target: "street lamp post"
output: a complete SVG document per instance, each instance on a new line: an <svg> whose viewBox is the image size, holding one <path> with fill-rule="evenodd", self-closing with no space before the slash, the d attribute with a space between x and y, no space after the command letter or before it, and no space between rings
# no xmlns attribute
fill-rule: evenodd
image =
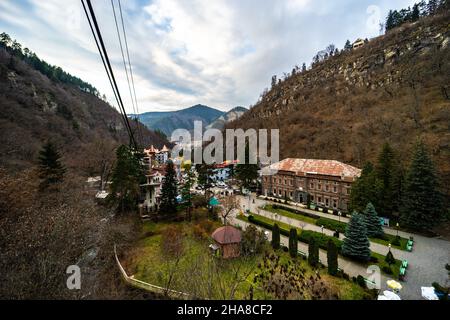
<svg viewBox="0 0 450 320"><path fill-rule="evenodd" d="M341 214L342 215L341 211L338 211L339 221L340 223L341 219L340 221L341 218Z"/></svg>
<svg viewBox="0 0 450 320"><path fill-rule="evenodd" d="M399 225L398 221L396 225L397 231L397 238L399 235Z"/></svg>
<svg viewBox="0 0 450 320"><path fill-rule="evenodd" d="M323 231L324 227L322 224L321 229L323 235Z"/></svg>

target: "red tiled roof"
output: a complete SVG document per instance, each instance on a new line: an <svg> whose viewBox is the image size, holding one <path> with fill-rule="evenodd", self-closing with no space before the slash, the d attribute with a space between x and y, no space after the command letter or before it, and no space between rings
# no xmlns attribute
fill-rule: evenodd
<svg viewBox="0 0 450 320"><path fill-rule="evenodd" d="M276 163L271 165L269 169L274 169L280 171L286 171L295 173L297 175L302 175L311 174L322 175L335 176L343 178L351 178L353 179L360 176L362 170L352 166L335 160L326 160L306 159L302 159L288 158Z"/></svg>
<svg viewBox="0 0 450 320"><path fill-rule="evenodd" d="M225 226L217 229L213 232L212 237L217 243L222 244L230 244L239 243L241 240L241 232L237 228L230 226Z"/></svg>

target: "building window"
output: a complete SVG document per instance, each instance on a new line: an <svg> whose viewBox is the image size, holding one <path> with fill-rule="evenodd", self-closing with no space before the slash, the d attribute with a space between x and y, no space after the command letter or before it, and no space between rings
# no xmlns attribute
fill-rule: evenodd
<svg viewBox="0 0 450 320"><path fill-rule="evenodd" d="M329 204L329 200L327 197L325 200L325 204L328 208Z"/></svg>
<svg viewBox="0 0 450 320"><path fill-rule="evenodd" d="M314 183L311 183L310 186L311 189L314 189Z"/></svg>
<svg viewBox="0 0 450 320"><path fill-rule="evenodd" d="M276 196L276 189L274 187L273 192Z"/></svg>
<svg viewBox="0 0 450 320"><path fill-rule="evenodd" d="M311 195L310 199L311 197L311 201L314 201L314 195Z"/></svg>
<svg viewBox="0 0 450 320"><path fill-rule="evenodd" d="M333 188L333 192L336 193L337 193L337 188L335 185Z"/></svg>
<svg viewBox="0 0 450 320"><path fill-rule="evenodd" d="M333 199L333 208L335 208L336 210L337 206L337 200L335 199Z"/></svg>
<svg viewBox="0 0 450 320"><path fill-rule="evenodd" d="M291 190L290 194L290 198L293 198L293 192Z"/></svg>
<svg viewBox="0 0 450 320"><path fill-rule="evenodd" d="M322 190L321 185L322 184L318 184L318 190Z"/></svg>
<svg viewBox="0 0 450 320"><path fill-rule="evenodd" d="M319 195L318 199L318 203L322 203L322 199Z"/></svg>
<svg viewBox="0 0 450 320"><path fill-rule="evenodd" d="M325 188L328 193L329 190L329 186L327 185L326 184Z"/></svg>

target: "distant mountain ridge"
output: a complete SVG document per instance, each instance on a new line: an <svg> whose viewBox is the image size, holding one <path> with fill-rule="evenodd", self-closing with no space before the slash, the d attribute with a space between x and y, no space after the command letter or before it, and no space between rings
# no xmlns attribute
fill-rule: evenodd
<svg viewBox="0 0 450 320"><path fill-rule="evenodd" d="M204 129L215 121L218 120L220 124L219 118L223 117L227 119L236 113L229 114L231 116L226 116L230 112L225 112L203 105L199 104L185 109L170 112L148 112L139 115L140 121L152 130L160 130L169 137L174 130L179 129L185 129L190 131L194 129L194 121L201 121Z"/></svg>
<svg viewBox="0 0 450 320"><path fill-rule="evenodd" d="M238 106L223 114L212 122L205 128L208 129L217 129L222 130L225 126L228 123L232 121L238 120L244 113L248 111L249 110L245 108L240 106Z"/></svg>

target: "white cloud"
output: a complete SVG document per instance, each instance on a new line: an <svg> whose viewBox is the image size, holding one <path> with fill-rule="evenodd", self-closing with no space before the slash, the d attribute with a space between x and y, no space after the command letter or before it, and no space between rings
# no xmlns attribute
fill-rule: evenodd
<svg viewBox="0 0 450 320"><path fill-rule="evenodd" d="M282 0L272 1L250 0L151 0L127 0L122 2L137 93L141 111L170 110L200 103L223 109L229 109L237 105L247 106L256 102L260 93L270 82L271 75L290 71L295 64L309 63L313 54L332 42L341 48L346 39L375 36L378 32L374 26L376 22L367 10L370 5L375 5L379 10L380 17L384 17L388 9L393 7L392 1L344 0L339 1L315 0ZM93 84L112 101L112 94L79 0L19 0L0 0L0 28L9 33L50 63L55 64ZM100 0L93 3L123 97L127 105L127 111L132 112L111 6L109 0ZM394 8L403 7L412 4L412 0L397 0Z"/></svg>

